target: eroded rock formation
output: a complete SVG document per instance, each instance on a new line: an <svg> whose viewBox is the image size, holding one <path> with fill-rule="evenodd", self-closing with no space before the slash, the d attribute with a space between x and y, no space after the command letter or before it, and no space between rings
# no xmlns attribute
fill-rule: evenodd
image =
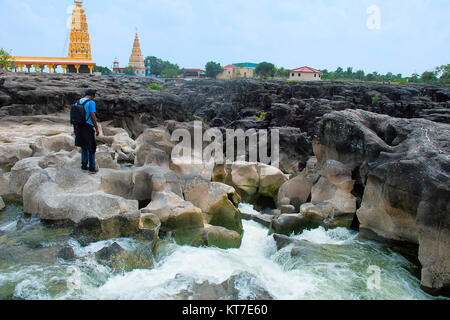
<svg viewBox="0 0 450 320"><path fill-rule="evenodd" d="M450 175L449 156L450 126L422 119L400 119L359 110L349 110L340 112L334 112L324 116L316 128L316 137L314 143L314 149L319 165L324 165L329 159L343 162L352 172L357 184L364 190L361 205L357 212L362 234L369 233L385 239L410 242L419 244L419 258L422 265L422 286L429 291L447 290L450 283Z"/></svg>

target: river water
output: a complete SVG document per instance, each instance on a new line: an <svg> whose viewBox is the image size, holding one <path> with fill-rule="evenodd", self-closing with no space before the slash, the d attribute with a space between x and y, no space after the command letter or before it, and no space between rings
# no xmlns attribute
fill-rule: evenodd
<svg viewBox="0 0 450 320"><path fill-rule="evenodd" d="M253 221L243 221L244 235L241 248L224 250L215 248L180 246L170 241L161 241L154 257L154 267L150 269L114 270L96 261L94 253L115 241L129 252L145 245L145 243L126 238L95 242L84 248L70 236L70 230L61 228L52 229L41 225L36 217L21 231L16 231L17 221L24 216L19 205L8 204L6 209L0 213L0 299L195 299L203 296L198 291L216 292L212 288L236 275L248 275L233 283L234 299L256 299L261 297L261 290L276 299L435 299L420 289L420 281L415 275L419 269L401 255L382 245L372 242L357 240L357 233L343 228L326 231L322 228L306 231L293 238L307 240L311 243L311 248L303 248L299 256L291 256L292 244L277 252L276 243L265 227ZM57 258L56 254L62 246L69 244L74 248L77 260L70 262ZM240 209L245 212L254 212L251 205L241 204ZM207 298L227 298L208 293Z"/></svg>

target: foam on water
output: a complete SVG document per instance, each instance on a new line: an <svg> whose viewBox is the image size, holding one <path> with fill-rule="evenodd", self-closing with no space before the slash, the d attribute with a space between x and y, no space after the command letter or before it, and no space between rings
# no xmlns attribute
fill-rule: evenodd
<svg viewBox="0 0 450 320"><path fill-rule="evenodd" d="M206 281L217 284L229 279L233 275L245 271L255 276L257 284L263 287L276 299L426 299L433 298L420 290L419 280L406 269L412 268L412 264L400 255L374 243L355 240L357 233L341 228L326 231L323 227L305 232L292 238L306 240L316 245L306 249L298 256L291 256L292 244L278 251L273 237L268 235L268 229L253 221L243 221L244 233L241 248L224 250L216 248L180 246L173 243L167 244L158 253L154 268L150 269L136 269L130 272L113 274L109 268L97 263L93 256L95 252L117 241L125 250L131 250L140 245L133 239L117 239L97 242L83 248L74 240L69 240L79 259L73 263L61 261L49 268L34 266L22 266L17 269L0 270L0 291L3 286L14 286L14 297L28 299L176 299L183 290L187 290L192 281L199 283ZM374 265L381 269L381 281L379 289L371 290L367 288L368 268ZM245 282L237 281L237 288L243 296L251 296ZM241 204L240 211L257 214L251 205ZM65 284L62 289L57 286L62 280ZM182 273L186 277L176 277Z"/></svg>

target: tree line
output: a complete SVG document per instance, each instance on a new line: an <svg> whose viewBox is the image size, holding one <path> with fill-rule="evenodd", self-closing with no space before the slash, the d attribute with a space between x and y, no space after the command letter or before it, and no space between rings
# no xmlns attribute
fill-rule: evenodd
<svg viewBox="0 0 450 320"><path fill-rule="evenodd" d="M346 80L374 82L389 82L401 84L416 83L443 83L450 84L450 64L446 65L438 66L432 71L426 71L421 74L414 73L409 77L403 77L402 74L396 74L389 72L383 75L376 72L369 73L367 74L362 70L353 71L353 67L349 67L345 70L339 66L335 71L329 71L326 69L320 71L324 72L321 79L328 80Z"/></svg>
<svg viewBox="0 0 450 320"><path fill-rule="evenodd" d="M396 74L389 72L383 75L377 72L366 73L362 70L357 70L355 72L351 66L346 69L339 67L334 71L328 71L327 69L319 70L323 72L322 79L327 80L350 81L381 82L389 82L401 84L416 83L439 83L450 84L450 64L438 66L433 71L426 71L421 74L414 73L409 77L405 77L401 74ZM180 67L176 64L161 59L154 56L147 56L144 61L145 66L150 66L150 70L151 74L164 78L174 78L185 74L185 69ZM277 67L272 63L264 61L258 64L255 70L256 75L262 78L278 78L283 79L289 77L289 70L282 67ZM11 71L17 69L17 64L8 52L0 47L0 70ZM210 78L215 78L224 70L220 63L210 61L205 64L205 75ZM113 73L108 67L96 66L93 72L100 72L103 74L111 74ZM135 75L135 68L131 67L125 67L123 72L124 74ZM43 65L38 67L42 70L46 67Z"/></svg>

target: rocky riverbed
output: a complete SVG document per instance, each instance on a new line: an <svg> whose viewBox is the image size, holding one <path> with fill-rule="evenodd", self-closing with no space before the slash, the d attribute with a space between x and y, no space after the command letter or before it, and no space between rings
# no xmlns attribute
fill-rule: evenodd
<svg viewBox="0 0 450 320"><path fill-rule="evenodd" d="M447 294L450 283L450 162L449 87L426 85L404 86L323 82L316 83L262 82L250 80L166 83L162 91L146 90L151 80L136 77L88 76L83 75L7 74L0 92L0 210L18 201L26 216L8 224L0 246L0 254L13 258L15 250L25 250L18 234L9 232L12 223L17 230L32 230L35 221L50 229L65 230L58 241L69 245L58 249L70 261L75 240L80 247L125 238L140 243L128 251L110 242L98 256L110 270L152 269L160 239L173 239L177 244L219 250L239 250L246 232L244 219L257 221L278 240L281 233L294 239L313 230L356 230L355 236L387 244L392 248L403 248L408 258L419 266L422 289L433 294ZM193 119L203 120L204 128L280 129L280 169L265 164L237 162L223 166L174 162L170 155L175 145L170 136L177 128L194 132ZM74 147L73 130L70 126L67 110L86 88L98 88L97 111L102 127L97 155L100 172L96 176L81 172L79 151ZM232 295L233 283L250 279L244 274L232 278L230 273L214 290L223 290L223 296ZM303 250L316 258L321 250L291 244L293 257ZM240 205L242 201L254 204L264 212L242 212ZM259 286L260 298L284 296L270 294L267 287ZM202 287L190 287L194 294L211 287L204 283ZM38 253L34 249L25 254L33 257Z"/></svg>

